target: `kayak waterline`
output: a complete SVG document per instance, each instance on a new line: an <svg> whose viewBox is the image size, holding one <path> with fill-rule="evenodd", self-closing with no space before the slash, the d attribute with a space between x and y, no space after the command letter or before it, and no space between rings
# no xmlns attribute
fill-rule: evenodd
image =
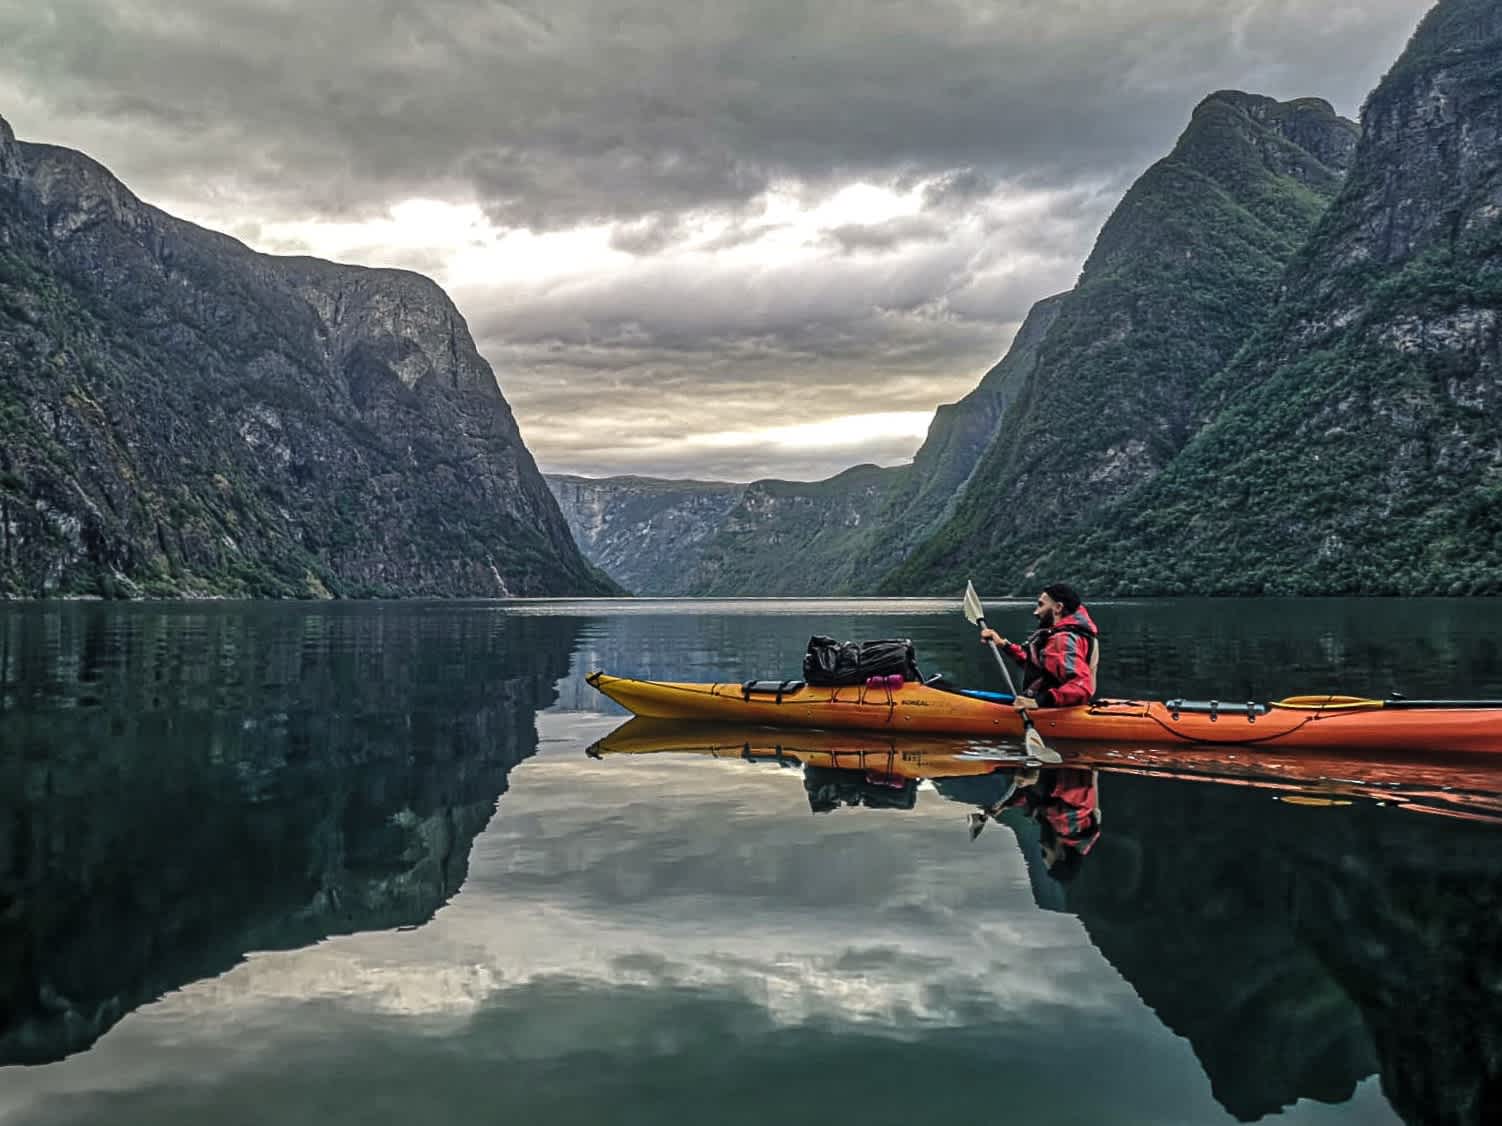
<svg viewBox="0 0 1502 1126"><path fill-rule="evenodd" d="M1330 695L1295 697L1266 704L1104 699L1076 707L1035 709L1032 718L1047 739L1101 741L1121 744L1263 746L1291 748L1342 748L1375 751L1502 754L1502 702L1380 700ZM1025 730L1016 708L993 694L970 694L912 682L834 687L806 685L802 682L687 683L640 680L594 671L586 679L590 685L635 715L661 719L688 719L802 729L847 729L918 734L1021 738Z"/></svg>
<svg viewBox="0 0 1502 1126"><path fill-rule="evenodd" d="M1265 790L1287 801L1335 804L1356 799L1459 819L1502 823L1502 758L1409 753L1295 749L1287 755L1272 747L1249 754L1242 748L1184 744L1163 748L1118 748L1115 744L1078 741L1067 745L1066 768L1185 782L1212 783ZM813 767L857 773L868 780L891 783L981 777L1001 771L1037 770L1041 764L1024 756L1019 742L1007 747L976 738L910 735L850 730L793 730L740 725L633 717L586 749L590 757L685 755L785 767Z"/></svg>

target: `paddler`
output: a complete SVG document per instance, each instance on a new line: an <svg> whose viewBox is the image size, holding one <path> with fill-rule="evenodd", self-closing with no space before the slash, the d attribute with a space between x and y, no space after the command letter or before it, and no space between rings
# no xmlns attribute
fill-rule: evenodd
<svg viewBox="0 0 1502 1126"><path fill-rule="evenodd" d="M1022 644L1014 643L988 627L981 632L981 643L995 642L1005 654L1023 666L1023 691L1014 701L1018 709L1076 706L1089 703L1096 694L1096 672L1099 654L1099 632L1077 592L1066 583L1057 583L1044 588L1038 596L1033 614L1039 626Z"/></svg>

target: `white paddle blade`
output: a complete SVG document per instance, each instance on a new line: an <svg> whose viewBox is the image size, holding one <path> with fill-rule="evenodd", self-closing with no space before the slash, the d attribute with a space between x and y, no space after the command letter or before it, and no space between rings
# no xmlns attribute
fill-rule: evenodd
<svg viewBox="0 0 1502 1126"><path fill-rule="evenodd" d="M1062 755L1047 746L1034 726L1028 724L1024 740L1024 745L1028 754L1045 764L1056 765L1062 763Z"/></svg>
<svg viewBox="0 0 1502 1126"><path fill-rule="evenodd" d="M963 611L966 618L971 624L978 624L980 619L985 616L984 608L971 582L967 581L967 585L963 602Z"/></svg>

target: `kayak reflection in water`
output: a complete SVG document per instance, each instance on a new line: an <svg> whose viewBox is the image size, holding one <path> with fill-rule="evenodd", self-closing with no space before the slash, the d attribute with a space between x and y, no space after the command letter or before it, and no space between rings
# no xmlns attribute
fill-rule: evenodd
<svg viewBox="0 0 1502 1126"><path fill-rule="evenodd" d="M1033 615L1039 626L1022 644L1015 643L988 628L981 631L981 643L995 643L1009 657L1023 666L1023 688L1015 703L1018 708L1075 706L1089 703L1096 694L1096 674L1099 656L1099 635L1097 627L1076 591L1069 584L1059 583L1045 588L1038 596Z"/></svg>
<svg viewBox="0 0 1502 1126"><path fill-rule="evenodd" d="M1067 768L1032 769L1019 774L1010 771L970 778L934 779L934 785L946 798L980 806L981 811L970 816L971 839L979 835L988 819L999 821L1006 810L1017 809L1038 824L1043 858L1049 875L1059 883L1073 880L1101 836L1101 822L1096 774L1092 769ZM1000 797L989 796L999 791Z"/></svg>
<svg viewBox="0 0 1502 1126"><path fill-rule="evenodd" d="M811 811L815 813L830 812L843 806L853 807L862 806L873 809L913 809L916 803L918 780L894 775L805 764L803 775L805 789Z"/></svg>

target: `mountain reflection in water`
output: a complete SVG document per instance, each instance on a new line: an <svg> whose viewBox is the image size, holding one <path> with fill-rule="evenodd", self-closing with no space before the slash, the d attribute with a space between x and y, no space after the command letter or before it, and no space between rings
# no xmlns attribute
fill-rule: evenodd
<svg viewBox="0 0 1502 1126"><path fill-rule="evenodd" d="M856 732L796 731L632 719L588 749L595 756L678 753L800 768L813 813L845 807L911 810L924 782L945 798L968 807L971 841L990 820L1009 826L1025 862L1037 906L1078 916L1094 944L1168 1028L1190 1041L1220 1103L1239 1120L1254 1121L1303 1099L1342 1104L1374 1072L1394 1109L1412 1123L1485 1123L1502 1119L1502 764L1321 755L1251 756L1222 750L1120 751L1111 746L1066 745L1063 768L1041 767L1013 749L958 739L897 737ZM1059 867L1053 855L1074 821L1089 841L1074 866Z"/></svg>
<svg viewBox="0 0 1502 1126"><path fill-rule="evenodd" d="M52 1061L88 1047L125 1014L185 983L224 972L248 951L301 948L333 934L423 923L457 890L466 877L472 839L488 823L512 767L536 751L535 713L555 699L555 682L566 673L577 624L567 619L458 616L430 608L319 612L261 607L185 609L170 613L88 608L22 614L0 623L4 752L0 757L0 1065Z"/></svg>

